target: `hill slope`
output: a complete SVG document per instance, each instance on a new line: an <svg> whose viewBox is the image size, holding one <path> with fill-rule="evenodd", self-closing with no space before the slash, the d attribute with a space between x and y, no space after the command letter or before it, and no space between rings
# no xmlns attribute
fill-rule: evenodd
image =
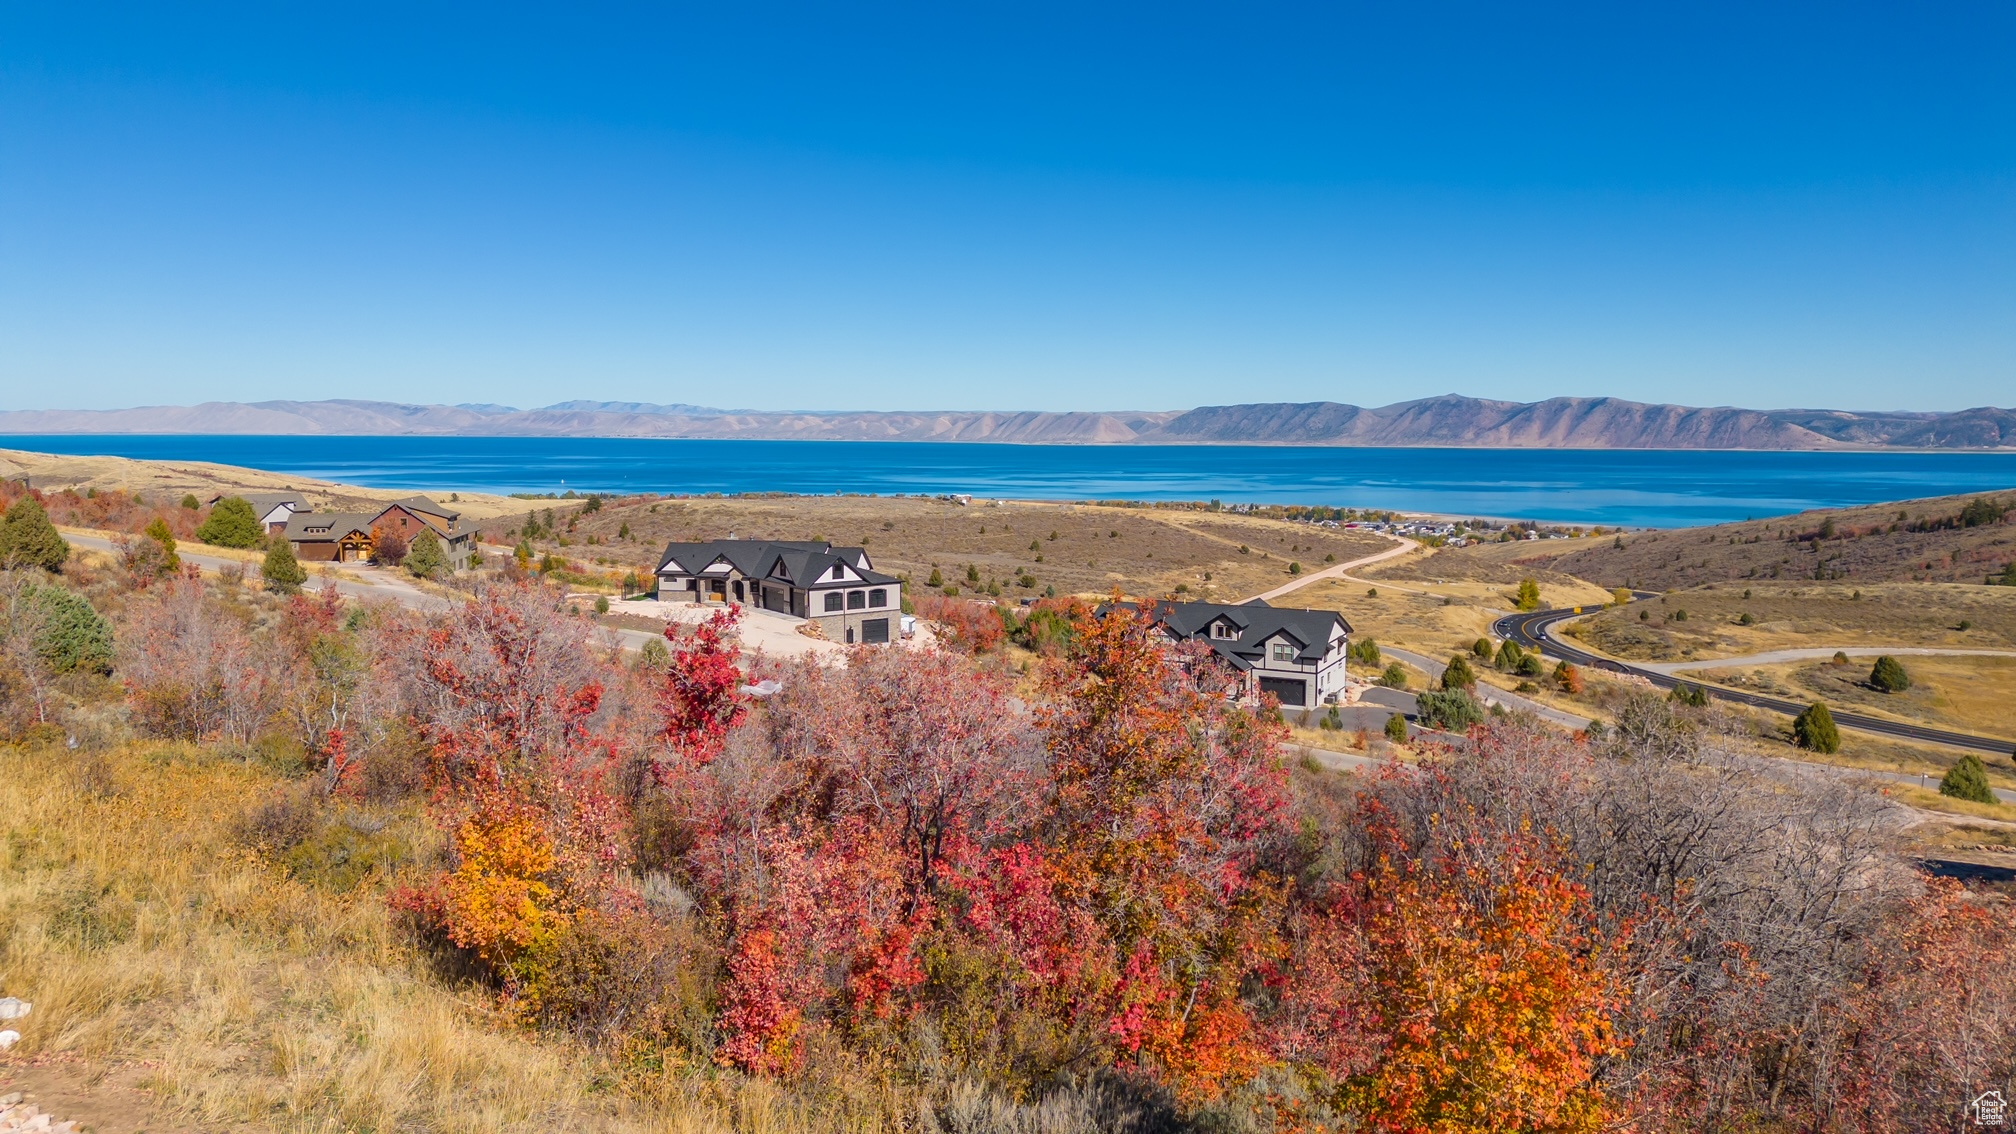
<svg viewBox="0 0 2016 1134"><path fill-rule="evenodd" d="M1510 564L1530 571L1552 571L1612 587L1627 585L1656 590L1672 590L1723 581L1829 579L1868 583L1918 581L1980 584L2016 559L2016 492L1981 497L1956 496L1801 513L1797 515L1698 528L1628 534L1603 542L1534 542ZM1504 545L1446 549L1408 568L1414 574L1494 578L1504 573ZM1977 513L1971 525L1962 515L1974 499L1986 499L2005 512L1996 520Z"/></svg>
<svg viewBox="0 0 2016 1134"><path fill-rule="evenodd" d="M1858 413L1830 410L1760 410L1644 404L1613 398L1557 398L1535 403L1504 402L1449 395L1369 408L1334 402L1240 404L1175 411L1055 412L1027 411L761 412L636 402L567 401L531 411L491 405L418 405L360 400L225 402L101 411L0 411L0 433L139 433L496 435L998 442L1041 444L1290 444L1340 446L1488 446L1497 447L1823 449L1849 447L2016 448L2016 411L1986 407L1953 413Z"/></svg>

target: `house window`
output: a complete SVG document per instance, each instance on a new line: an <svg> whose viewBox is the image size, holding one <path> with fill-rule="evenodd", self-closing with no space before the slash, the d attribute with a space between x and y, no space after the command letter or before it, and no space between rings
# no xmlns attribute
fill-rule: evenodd
<svg viewBox="0 0 2016 1134"><path fill-rule="evenodd" d="M844 572L845 570L843 565L836 564L832 569L830 577L834 579L839 579L844 578Z"/></svg>
<svg viewBox="0 0 2016 1134"><path fill-rule="evenodd" d="M847 592L847 609L863 609L867 606L865 592L858 590Z"/></svg>
<svg viewBox="0 0 2016 1134"><path fill-rule="evenodd" d="M872 608L880 608L887 605L887 592L883 589L875 589L868 592L868 606Z"/></svg>
<svg viewBox="0 0 2016 1134"><path fill-rule="evenodd" d="M841 593L837 592L827 592L824 597L824 612L840 612L843 607L843 597Z"/></svg>
<svg viewBox="0 0 2016 1134"><path fill-rule="evenodd" d="M1210 628L1210 637L1219 640L1232 640L1238 636L1236 629L1227 622L1213 622Z"/></svg>
<svg viewBox="0 0 2016 1134"><path fill-rule="evenodd" d="M1294 662L1298 652L1295 646L1289 643L1277 642L1271 644L1270 655L1272 660L1276 662Z"/></svg>

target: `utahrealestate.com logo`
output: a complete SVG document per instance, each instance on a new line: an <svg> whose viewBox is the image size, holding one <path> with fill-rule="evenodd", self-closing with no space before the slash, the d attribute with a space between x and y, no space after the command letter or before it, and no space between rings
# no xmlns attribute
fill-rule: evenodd
<svg viewBox="0 0 2016 1134"><path fill-rule="evenodd" d="M2008 1121L2009 1105L2000 1090L1988 1090L1972 1100L1968 1105L1968 1109L1976 1126L2003 1126Z"/></svg>

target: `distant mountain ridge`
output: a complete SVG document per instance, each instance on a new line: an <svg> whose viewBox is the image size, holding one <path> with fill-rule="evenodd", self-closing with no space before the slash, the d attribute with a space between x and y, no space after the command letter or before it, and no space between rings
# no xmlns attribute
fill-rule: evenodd
<svg viewBox="0 0 2016 1134"><path fill-rule="evenodd" d="M725 410L679 404L575 400L530 410L494 405L423 405L357 400L222 402L103 411L0 411L0 433L182 433L324 435L472 435L929 441L1052 444L1290 444L1294 445L1812 450L1844 448L2016 449L2016 410L1987 407L1944 413L1760 410L1639 403L1615 398L1556 398L1528 404L1451 395L1370 408L1334 402L1268 403L1202 407L1186 411L1098 412L889 411L839 412Z"/></svg>

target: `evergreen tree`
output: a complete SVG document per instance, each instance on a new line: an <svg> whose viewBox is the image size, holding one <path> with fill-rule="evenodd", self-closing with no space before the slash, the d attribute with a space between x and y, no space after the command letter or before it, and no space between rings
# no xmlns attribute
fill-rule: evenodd
<svg viewBox="0 0 2016 1134"><path fill-rule="evenodd" d="M1400 663L1395 662L1388 665L1379 679L1379 683L1386 687L1398 689L1405 689L1408 683L1408 675Z"/></svg>
<svg viewBox="0 0 2016 1134"><path fill-rule="evenodd" d="M944 580L941 570L934 566L927 581L927 585L934 588L938 588L944 586Z"/></svg>
<svg viewBox="0 0 2016 1134"><path fill-rule="evenodd" d="M31 589L29 600L35 607L39 624L35 636L35 651L50 672L59 674L75 671L109 673L113 657L114 638L111 625L82 594L64 587L44 584Z"/></svg>
<svg viewBox="0 0 2016 1134"><path fill-rule="evenodd" d="M277 538L272 541L261 568L261 574L269 588L282 593L295 593L307 580L307 574L296 559L290 543L286 539Z"/></svg>
<svg viewBox="0 0 2016 1134"><path fill-rule="evenodd" d="M209 545L234 548L249 548L257 546L265 537L251 503L240 497L232 496L219 501L203 524L196 531L196 538Z"/></svg>
<svg viewBox="0 0 2016 1134"><path fill-rule="evenodd" d="M1417 696L1418 716L1422 724L1447 731L1462 731L1485 720L1485 711L1470 694L1461 688L1450 688L1443 691L1428 691Z"/></svg>
<svg viewBox="0 0 2016 1134"><path fill-rule="evenodd" d="M1442 689L1447 690L1458 690L1474 686L1478 679L1468 660L1463 654L1452 655L1442 677Z"/></svg>
<svg viewBox="0 0 2016 1134"><path fill-rule="evenodd" d="M1517 591L1517 609L1523 612L1528 612L1539 609L1541 604L1541 596L1537 580L1530 578L1520 580Z"/></svg>
<svg viewBox="0 0 2016 1134"><path fill-rule="evenodd" d="M181 508L193 511L200 509L200 502L194 494L185 494L180 503Z"/></svg>
<svg viewBox="0 0 2016 1134"><path fill-rule="evenodd" d="M160 546L162 569L166 572L179 571L180 563L176 540L173 533L164 520L157 516L143 531L144 536Z"/></svg>
<svg viewBox="0 0 2016 1134"><path fill-rule="evenodd" d="M1906 669L1892 656L1885 655L1878 658L1874 665L1869 678L1870 684L1880 691L1887 694L1903 692L1911 687L1912 681Z"/></svg>
<svg viewBox="0 0 2016 1134"><path fill-rule="evenodd" d="M1495 663L1500 670L1507 672L1517 672L1526 654L1518 643L1508 639L1501 643L1497 651Z"/></svg>
<svg viewBox="0 0 2016 1134"><path fill-rule="evenodd" d="M1701 708L1706 707L1709 699L1706 690L1702 687L1693 683L1681 682L1669 693L1669 700L1692 707Z"/></svg>
<svg viewBox="0 0 2016 1134"><path fill-rule="evenodd" d="M1841 743L1840 735L1829 711L1823 702L1815 702L1795 718L1794 725L1795 742L1799 747L1825 754L1839 753Z"/></svg>
<svg viewBox="0 0 2016 1134"><path fill-rule="evenodd" d="M37 567L51 573L59 573L67 560L70 549L48 517L40 502L31 496L24 496L7 510L0 522L0 568Z"/></svg>
<svg viewBox="0 0 2016 1134"><path fill-rule="evenodd" d="M1998 802L1988 782L1985 765L1978 757L1971 753L1962 756L1943 778L1938 788L1940 795L1973 802L1991 804Z"/></svg>
<svg viewBox="0 0 2016 1134"><path fill-rule="evenodd" d="M1405 744L1408 739L1408 733L1405 716L1397 712L1389 716L1384 727L1384 733L1389 740L1397 744Z"/></svg>
<svg viewBox="0 0 2016 1134"><path fill-rule="evenodd" d="M432 529L423 526L412 542L403 561L407 569L415 576L421 578L431 578L443 572L447 566L445 554L439 539Z"/></svg>
<svg viewBox="0 0 2016 1134"><path fill-rule="evenodd" d="M1480 637L1473 644L1470 652L1480 660L1488 663L1493 658L1494 648L1489 639Z"/></svg>

